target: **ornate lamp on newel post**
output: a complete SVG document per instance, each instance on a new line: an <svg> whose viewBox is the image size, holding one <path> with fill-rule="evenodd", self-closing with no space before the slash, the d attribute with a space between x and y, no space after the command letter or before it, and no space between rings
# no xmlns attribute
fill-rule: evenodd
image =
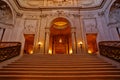
<svg viewBox="0 0 120 80"><path fill-rule="evenodd" d="M81 41L78 43L80 47L81 52L80 50L81 53L82 51L83 42Z"/></svg>
<svg viewBox="0 0 120 80"><path fill-rule="evenodd" d="M40 42L38 42L38 47L40 53L40 50L42 43Z"/></svg>

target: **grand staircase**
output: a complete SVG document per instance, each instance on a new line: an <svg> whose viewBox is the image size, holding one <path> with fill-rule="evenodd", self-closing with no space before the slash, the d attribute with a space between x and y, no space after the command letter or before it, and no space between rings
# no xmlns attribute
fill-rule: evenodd
<svg viewBox="0 0 120 80"><path fill-rule="evenodd" d="M5 66L1 69L0 70L0 80L120 80L120 69L116 68L116 66L112 66L114 65L108 63L94 55L88 55L90 54L82 55L78 54L70 55L61 54L51 55L31 54L33 55L24 55L19 59L11 63L6 66Z"/></svg>

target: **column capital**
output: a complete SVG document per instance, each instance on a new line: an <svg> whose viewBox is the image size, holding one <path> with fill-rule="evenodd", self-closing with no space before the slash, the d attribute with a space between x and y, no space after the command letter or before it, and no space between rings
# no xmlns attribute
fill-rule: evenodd
<svg viewBox="0 0 120 80"><path fill-rule="evenodd" d="M75 32L76 28L77 27L71 27L71 31L72 33Z"/></svg>
<svg viewBox="0 0 120 80"><path fill-rule="evenodd" d="M46 33L50 33L50 28L49 27L45 27L45 31Z"/></svg>
<svg viewBox="0 0 120 80"><path fill-rule="evenodd" d="M98 11L98 16L99 16L101 17L105 15L105 12L103 11L99 12Z"/></svg>

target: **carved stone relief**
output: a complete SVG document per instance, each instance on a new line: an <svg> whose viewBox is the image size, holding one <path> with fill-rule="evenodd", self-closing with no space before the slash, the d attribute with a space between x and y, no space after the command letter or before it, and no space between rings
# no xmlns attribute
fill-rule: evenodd
<svg viewBox="0 0 120 80"><path fill-rule="evenodd" d="M24 25L24 34L35 34L36 30L37 25L38 27L37 23L38 25L38 20L25 20Z"/></svg>
<svg viewBox="0 0 120 80"><path fill-rule="evenodd" d="M72 0L48 0L48 5L50 6L54 6L52 5L57 6L69 6L73 5L73 4Z"/></svg>
<svg viewBox="0 0 120 80"><path fill-rule="evenodd" d="M78 5L82 7L93 7L97 6L101 4L103 0L78 0Z"/></svg>
<svg viewBox="0 0 120 80"><path fill-rule="evenodd" d="M88 33L97 33L98 29L97 31L97 24L96 19L92 18L90 18L82 20L84 21L84 26L87 34Z"/></svg>
<svg viewBox="0 0 120 80"><path fill-rule="evenodd" d="M73 6L78 7L83 7L81 8L91 7L95 7L100 5L103 1L104 0L16 0L21 7L28 8L32 8L47 7L51 7L49 6L56 7L62 7L60 6L65 7L75 7Z"/></svg>

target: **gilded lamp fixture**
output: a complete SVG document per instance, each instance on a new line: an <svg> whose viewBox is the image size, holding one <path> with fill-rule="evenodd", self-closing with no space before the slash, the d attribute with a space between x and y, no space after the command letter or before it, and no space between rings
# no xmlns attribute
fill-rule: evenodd
<svg viewBox="0 0 120 80"><path fill-rule="evenodd" d="M67 22L61 21L57 22L55 22L54 25L55 28L62 29L67 27Z"/></svg>

